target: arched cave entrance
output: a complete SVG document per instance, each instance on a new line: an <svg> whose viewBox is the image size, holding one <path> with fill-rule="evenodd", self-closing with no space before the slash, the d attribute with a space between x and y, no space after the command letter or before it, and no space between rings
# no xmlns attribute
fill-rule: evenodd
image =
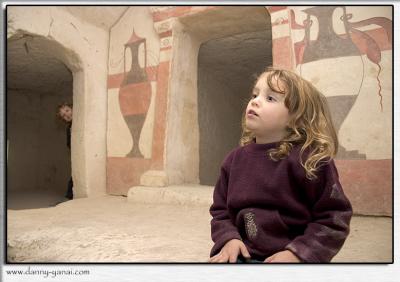
<svg viewBox="0 0 400 282"><path fill-rule="evenodd" d="M229 8L231 18L242 13L243 17L240 21L232 21L230 28L234 28L234 32L203 42L200 46L198 58L198 110L199 132L199 172L200 184L214 186L220 171L220 166L227 153L239 145L241 133L241 122L242 114L250 98L252 87L258 74L262 72L266 66L272 65L272 39L269 14L265 8L259 7L246 8L243 12L244 7Z"/></svg>
<svg viewBox="0 0 400 282"><path fill-rule="evenodd" d="M65 126L56 117L57 106L63 102L72 103L73 91L73 75L66 65L56 55L54 51L62 52L62 48L52 41L43 37L25 34L11 37L7 41L7 93L6 97L7 133L7 208L14 209L41 208L51 206L65 200L64 196L67 188L68 181L71 176L71 155L66 143L67 141Z"/></svg>

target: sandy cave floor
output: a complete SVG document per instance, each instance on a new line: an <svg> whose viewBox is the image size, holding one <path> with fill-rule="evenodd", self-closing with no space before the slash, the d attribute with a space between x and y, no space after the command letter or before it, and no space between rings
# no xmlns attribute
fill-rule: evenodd
<svg viewBox="0 0 400 282"><path fill-rule="evenodd" d="M9 262L75 262L79 263L90 262L206 262L212 245L210 237L210 217L207 206L163 205L136 204L129 202L126 197L114 196L105 196L96 198L84 198L63 202L55 206L38 208L40 205L30 205L37 208L22 209L22 203L14 200L7 211L7 254ZM351 223L351 232L343 248L332 262L392 262L392 217L376 217L354 216Z"/></svg>

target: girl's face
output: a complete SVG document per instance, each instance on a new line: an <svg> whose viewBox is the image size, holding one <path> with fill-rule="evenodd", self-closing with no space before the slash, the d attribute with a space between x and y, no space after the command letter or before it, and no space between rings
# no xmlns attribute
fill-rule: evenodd
<svg viewBox="0 0 400 282"><path fill-rule="evenodd" d="M266 143L277 142L283 139L286 133L286 129L289 119L289 112L284 103L285 95L271 90L268 85L266 78L267 74L263 74L258 80L253 90L252 97L246 109L246 126L256 137L256 143ZM272 81L274 88L286 91L283 84L278 82L274 77Z"/></svg>
<svg viewBox="0 0 400 282"><path fill-rule="evenodd" d="M63 107L59 110L59 114L61 118L68 122L71 122L72 120L72 110L69 106L65 106Z"/></svg>

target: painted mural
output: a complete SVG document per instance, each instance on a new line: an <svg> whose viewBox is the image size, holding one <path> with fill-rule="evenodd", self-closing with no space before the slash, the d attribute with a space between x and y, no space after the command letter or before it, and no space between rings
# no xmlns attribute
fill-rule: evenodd
<svg viewBox="0 0 400 282"><path fill-rule="evenodd" d="M268 6L265 11L271 15L272 50L274 66L294 70L315 85L327 97L340 141L340 146L336 161L342 184L357 211L366 214L391 214L392 140L392 6ZM220 8L201 6L154 7L136 6L130 8L111 30L108 85L107 178L107 193L117 195L126 195L130 188L140 185L169 185L168 159L165 150L169 133L167 129L168 117L167 110L171 76L173 56L183 56L184 52L175 52L173 27L176 18ZM177 115L184 115L185 107L178 109ZM185 30L187 36L191 35L190 30Z"/></svg>
<svg viewBox="0 0 400 282"><path fill-rule="evenodd" d="M165 146L167 115L167 99L170 74L173 38L172 33L173 18L179 17L213 9L217 7L199 6L132 6L111 29L110 37L108 88L107 156L107 194L126 195L129 188L154 180L158 183L159 175L164 175L165 163Z"/></svg>
<svg viewBox="0 0 400 282"><path fill-rule="evenodd" d="M350 122L354 124L354 120L362 120L362 118L354 116L354 106L363 100L363 95L371 95L371 78L375 79L374 91L378 99L370 99L369 104L375 101L376 109L372 112L382 118L384 107L382 83L380 77L382 73L382 56L388 57L392 54L384 51L392 49L392 20L383 16L378 16L362 18L369 15L356 7L351 7L352 13L347 6L315 6L315 7L290 8L290 26L295 40L294 44L296 67L299 73L317 86L327 97L336 129L341 133L345 122ZM368 151L374 150L359 147L355 141L349 142L349 135L342 132L342 136L338 154L338 158L347 159L368 159ZM391 108L391 100L389 97L386 104L389 112ZM385 64L386 71L391 71L391 66ZM359 21L353 19L354 15L358 16ZM364 132L368 132L366 123ZM376 13L378 9L371 9ZM386 96L392 93L385 92ZM346 141L351 144L345 145ZM386 88L391 87L386 84Z"/></svg>
<svg viewBox="0 0 400 282"><path fill-rule="evenodd" d="M108 138L108 156L151 159L152 153L152 144L154 124L155 98L157 86L157 79L159 59L159 41L152 22L150 12L143 6L141 16L133 16L135 9L130 9L117 25L113 29L111 36L108 86L109 90L109 115Z"/></svg>
<svg viewBox="0 0 400 282"><path fill-rule="evenodd" d="M334 7L318 6L272 6L267 8L271 15L273 42L273 62L275 66L294 70L315 85L327 98L338 134L340 145L339 151L335 160L343 188L351 201L355 212L361 214L392 215L392 177L393 173L392 160L392 102L393 98L392 79L392 24L393 6L386 6L338 6ZM331 40L334 44L322 41Z"/></svg>
<svg viewBox="0 0 400 282"><path fill-rule="evenodd" d="M157 128L157 115L156 111L159 88L159 74L160 38L155 30L151 12L149 7L131 7L111 30L110 39L108 89L108 117L107 140L107 192L111 194L125 194L129 188L140 183L140 178L143 173L149 170L153 159L159 155L155 140Z"/></svg>
<svg viewBox="0 0 400 282"><path fill-rule="evenodd" d="M133 140L132 148L126 155L126 157L136 157L143 158L143 154L140 152L139 143L140 134L149 108L151 96L151 85L146 73L147 61L146 39L137 36L134 30L128 42L124 43L124 78L119 89L119 100L121 112L128 127ZM144 49L143 55L144 57L144 67L142 68L139 64L139 48L143 43ZM129 72L126 71L126 52L127 48L130 52L131 64Z"/></svg>

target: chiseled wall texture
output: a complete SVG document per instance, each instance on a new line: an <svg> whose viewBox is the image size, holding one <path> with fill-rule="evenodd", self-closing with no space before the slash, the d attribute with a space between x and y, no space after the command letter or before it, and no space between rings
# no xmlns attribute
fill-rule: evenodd
<svg viewBox="0 0 400 282"><path fill-rule="evenodd" d="M78 198L105 194L106 182L105 160L106 156L106 99L107 95L106 88L107 77L108 31L95 26L75 17L68 11L68 7L58 6L8 6L7 11L7 38L30 38L34 41L40 41L43 49L47 52L49 56L58 60L67 66L73 75L73 82L74 122L72 128L72 174L74 181L74 196Z"/></svg>
<svg viewBox="0 0 400 282"><path fill-rule="evenodd" d="M35 93L28 93L20 91L8 90L7 105L7 142L8 146L7 163L7 186L9 191L24 190L37 190L39 186L38 183L38 171L39 167L36 165L39 161L39 148L40 146L38 133L40 126L39 115L40 103L40 99L34 99L40 96ZM26 146L27 137L30 137L29 146ZM24 173L24 177L21 177L22 170ZM18 110L25 107L25 111Z"/></svg>
<svg viewBox="0 0 400 282"><path fill-rule="evenodd" d="M70 152L66 145L66 135L64 126L55 117L55 110L58 104L62 101L67 101L71 96L72 88L68 89L59 89L57 95L45 94L24 90L9 90L7 100L7 141L8 145L7 172L7 186L10 191L22 191L20 192L33 191L54 190L61 194L65 193L68 181L71 174L71 169Z"/></svg>
<svg viewBox="0 0 400 282"><path fill-rule="evenodd" d="M340 141L340 146L336 161L343 187L353 204L356 213L391 215L392 166L392 6L339 6L335 7L315 6L266 6L264 12L269 14L271 22L266 28L270 28L272 36L272 60L274 66L294 70L310 81L327 96ZM176 47L192 45L181 45L185 36L190 36L192 26L177 24L177 20L183 19L188 15L196 14L200 22L202 14L223 8L219 7L166 7L132 7L111 30L110 38L108 88L107 177L107 192L111 194L125 194L130 187L145 184L168 185L168 166L179 167L176 157L170 155L173 140L181 141L170 135L180 130L167 126L180 124L168 120L172 117L184 116L190 108L174 106L177 99L175 91L181 89L176 85L179 75L177 62L184 62L180 56L188 50L180 52ZM193 119L193 128L197 128L197 119ZM184 95L198 95L196 91ZM160 181L146 181L156 178ZM194 37L187 42L196 41ZM198 52L196 43L193 48ZM191 75L198 77L196 72Z"/></svg>
<svg viewBox="0 0 400 282"><path fill-rule="evenodd" d="M242 131L241 123L242 117L250 97L256 76L264 71L266 65L272 65L272 48L271 29L267 30L270 19L263 8L264 17L260 22L263 26L261 31L247 32L210 40L202 44L198 54L198 98L199 146L199 172L200 184L214 186L219 177L221 164L228 153L238 146Z"/></svg>

